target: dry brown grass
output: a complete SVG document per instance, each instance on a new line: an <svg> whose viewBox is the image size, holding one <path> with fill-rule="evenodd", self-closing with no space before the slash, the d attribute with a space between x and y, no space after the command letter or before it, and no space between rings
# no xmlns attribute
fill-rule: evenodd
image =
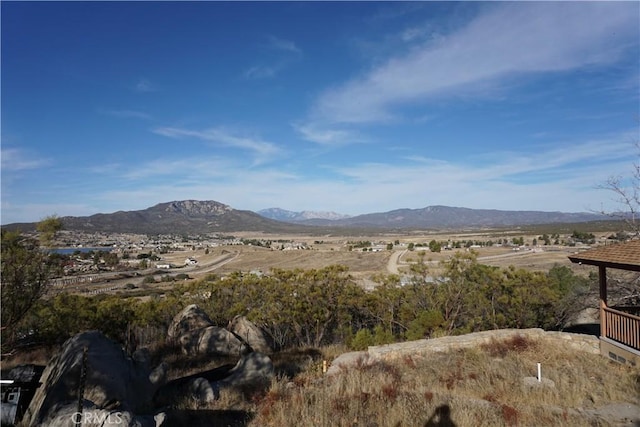
<svg viewBox="0 0 640 427"><path fill-rule="evenodd" d="M409 357L390 363L357 366L330 378L321 378L318 374L315 380L302 382L279 379L257 403L255 419L248 425L263 426L296 426L303 425L326 426L413 426L446 425L447 419L458 427L484 425L529 426L552 425L574 426L593 425L610 425L606 418L598 418L597 409L615 402L640 403L640 369L615 364L597 355L545 347L525 339L516 339L505 342L496 342L481 348L424 357ZM522 378L535 376L538 362L542 363L544 377L553 380L556 387L527 387Z"/></svg>
<svg viewBox="0 0 640 427"><path fill-rule="evenodd" d="M391 362L362 363L329 377L322 374L322 360L331 360L347 349L339 346L316 349L298 349L271 355L277 376L267 389L242 389L224 388L215 402L205 405L189 399L177 403L169 411L169 420L179 425L210 425L212 419L219 420L223 425L264 426L407 426L595 426L620 425L599 409L615 403L629 403L640 406L640 367L629 367L614 363L598 355L553 346L521 337L491 342L473 349L402 357ZM186 359L174 347L162 346L154 352L154 363L161 359L170 365L169 379L213 369L232 360ZM554 387L532 387L524 384L523 378L537 376L537 363L541 363L543 377L554 381ZM41 351L25 356L33 361L42 359L46 352Z"/></svg>

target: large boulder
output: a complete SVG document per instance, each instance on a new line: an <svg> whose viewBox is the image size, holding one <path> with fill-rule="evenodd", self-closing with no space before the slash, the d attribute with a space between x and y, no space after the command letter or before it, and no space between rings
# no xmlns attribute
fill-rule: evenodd
<svg viewBox="0 0 640 427"><path fill-rule="evenodd" d="M75 421L78 402L78 396L83 364L85 368L83 402L84 420L93 419L96 423L83 423L83 425L103 425L106 416L113 424L122 425L155 426L152 398L156 390L164 379L165 365L152 370L144 352L138 352L134 358L128 357L119 345L96 330L79 334L64 343L59 354L52 359L45 369L41 378L41 383L20 425L27 426L41 425L54 426L73 426Z"/></svg>
<svg viewBox="0 0 640 427"><path fill-rule="evenodd" d="M205 354L225 356L240 356L244 351L245 347L242 341L237 337L226 329L214 326L211 326L194 330L181 335L178 339L178 342L185 353L191 355Z"/></svg>
<svg viewBox="0 0 640 427"><path fill-rule="evenodd" d="M244 316L236 316L230 323L229 321L228 329L251 347L255 351L266 354L272 353L273 347L267 334L259 327L250 321Z"/></svg>
<svg viewBox="0 0 640 427"><path fill-rule="evenodd" d="M156 404L159 406L171 406L177 402L181 402L187 401L191 403L196 403L196 405L204 405L212 402L217 399L218 395L214 389L211 382L204 378L198 377L189 378L185 381L174 380L163 387L156 395Z"/></svg>
<svg viewBox="0 0 640 427"><path fill-rule="evenodd" d="M247 351L247 347L239 337L226 329L215 326L207 314L196 305L193 304L186 307L173 318L168 330L168 337L169 341L179 344L183 352L190 355L208 354L212 355L229 356L239 356Z"/></svg>
<svg viewBox="0 0 640 427"><path fill-rule="evenodd" d="M274 375L274 367L271 359L266 355L257 352L253 352L243 356L233 368L229 371L229 375L220 382L220 386L253 387L260 387L269 384Z"/></svg>
<svg viewBox="0 0 640 427"><path fill-rule="evenodd" d="M241 390L259 390L268 387L274 375L273 363L269 357L261 353L253 352L241 357L236 365L226 365L207 371L197 373L170 381L161 387L156 393L154 400L157 406L167 406L173 403L186 400L200 405L210 403L218 399L223 388L237 388Z"/></svg>
<svg viewBox="0 0 640 427"><path fill-rule="evenodd" d="M200 404L205 404L210 402L218 397L217 391L212 384L218 382L228 376L230 371L235 365L227 364L214 369L201 372L169 381L156 391L154 398L154 402L157 407L165 406L169 406L177 402L188 400Z"/></svg>
<svg viewBox="0 0 640 427"><path fill-rule="evenodd" d="M174 317L169 327L167 334L169 340L178 340L183 335L192 331L210 326L214 326L214 324L207 314L195 304L191 304L185 308Z"/></svg>

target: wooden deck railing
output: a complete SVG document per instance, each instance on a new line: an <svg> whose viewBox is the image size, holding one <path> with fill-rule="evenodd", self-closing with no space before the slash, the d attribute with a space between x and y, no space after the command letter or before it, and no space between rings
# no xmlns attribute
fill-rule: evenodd
<svg viewBox="0 0 640 427"><path fill-rule="evenodd" d="M625 345L634 349L640 351L640 317L635 315L631 314L608 307L601 307L604 311L604 327L603 329L605 337Z"/></svg>

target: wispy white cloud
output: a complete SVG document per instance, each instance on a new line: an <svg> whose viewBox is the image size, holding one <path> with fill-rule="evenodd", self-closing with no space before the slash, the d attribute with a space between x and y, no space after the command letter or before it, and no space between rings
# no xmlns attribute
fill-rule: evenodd
<svg viewBox="0 0 640 427"><path fill-rule="evenodd" d="M180 177L181 180L188 180L196 178L200 180L208 178L223 176L231 169L228 163L222 159L214 158L203 159L202 157L188 157L179 159L167 159L161 158L141 163L120 174L124 178L138 180L162 176L169 177Z"/></svg>
<svg viewBox="0 0 640 427"><path fill-rule="evenodd" d="M569 212L605 209L612 210L618 206L610 195L595 188L610 175L630 168L634 147L621 134L579 144L567 142L560 146L551 146L536 153L496 153L478 161L471 159L444 160L415 156L400 158L389 158L388 162L356 163L347 167L319 167L328 173L311 176L288 170L286 166L254 168L239 159L187 155L183 157L159 158L133 165L121 165L111 171L111 177L101 180L110 183L99 191L93 186L84 193L78 190L63 192L50 203L13 205L2 203L3 223L37 220L45 214L56 213L60 215L87 215L99 212L142 209L164 201L189 199L216 200L238 209L258 210L272 205L294 210L329 210L350 214L378 212L401 208L419 208L436 204L477 208L516 210L556 210ZM67 193L83 200L81 205L63 198Z"/></svg>
<svg viewBox="0 0 640 427"><path fill-rule="evenodd" d="M1 160L1 167L3 171L21 171L41 168L50 164L50 160L31 154L18 148L2 148L0 152Z"/></svg>
<svg viewBox="0 0 640 427"><path fill-rule="evenodd" d="M202 131L170 127L161 127L153 130L154 133L168 137L173 138L191 137L212 143L224 146L246 150L254 153L254 165L263 163L271 160L283 151L274 143L266 141L259 138L239 135L222 128L211 128Z"/></svg>
<svg viewBox="0 0 640 427"><path fill-rule="evenodd" d="M268 37L269 45L271 48L297 54L301 54L303 52L296 45L293 41L282 39L271 35Z"/></svg>
<svg viewBox="0 0 640 427"><path fill-rule="evenodd" d="M404 30L401 34L401 39L406 42L413 41L417 39L423 39L427 33L427 29L422 27L411 27Z"/></svg>
<svg viewBox="0 0 640 427"><path fill-rule="evenodd" d="M436 43L430 42L403 55L391 58L364 75L326 91L318 99L313 110L314 115L336 122L365 122L393 120L396 116L395 107L417 102L423 102L429 98L454 91L474 91L479 84L484 89L500 86L502 79L518 74L562 71L613 62L631 45L637 45L638 33L638 5L633 3L579 2L525 3L503 3L492 5L465 27Z"/></svg>
<svg viewBox="0 0 640 427"><path fill-rule="evenodd" d="M606 138L590 140L579 144L572 144L568 143L559 146L555 144L546 148L539 146L536 152L491 153L481 158L472 159L480 164L489 165L481 169L484 175L478 178L489 179L509 179L513 177L538 174L551 174L568 176L588 169L592 170L598 168L602 171L607 171L611 164L618 164L626 162L633 153L629 140L631 132Z"/></svg>
<svg viewBox="0 0 640 427"><path fill-rule="evenodd" d="M134 87L135 91L140 92L153 92L157 91L157 87L148 80L143 78L138 81Z"/></svg>
<svg viewBox="0 0 640 427"><path fill-rule="evenodd" d="M616 142L624 138L613 136L609 138L543 150L534 154L506 153L486 158L484 162L434 159L415 156L375 163L356 163L348 167L319 167L329 173L312 177L288 171L284 168L252 168L238 160L220 159L206 159L192 157L170 160L159 159L144 163L120 175L137 179L135 189L108 189L100 194L101 201L137 208L145 208L161 201L190 198L204 200L217 200L238 209L258 210L272 205L295 210L329 210L350 214L378 212L401 208L419 208L436 204L477 208L490 208L512 210L551 210L574 212L615 206L609 196L596 188L613 172L628 169L634 145Z"/></svg>
<svg viewBox="0 0 640 427"><path fill-rule="evenodd" d="M258 170L250 168L239 162L224 162L215 165L219 168L216 176L204 175L211 180L193 179L199 172L208 173L203 164L196 165L196 169L180 169L179 175L180 179L170 179L159 181L153 180L137 182L134 189L119 189L109 188L95 196L97 205L122 206L131 209L142 209L165 201L190 199L203 200L215 200L232 206L237 209L250 209L257 210L277 202L283 202L287 199L286 192L290 185L297 185L301 177L274 169L264 169ZM142 169L152 170L154 166L142 165ZM177 163L189 164L189 159L184 159ZM161 173L160 167L156 170Z"/></svg>
<svg viewBox="0 0 640 427"><path fill-rule="evenodd" d="M334 184L326 183L332 189L327 191L326 196L341 194L346 197L344 204L361 204L360 214L375 209L381 211L404 207L418 208L432 204L439 204L478 208L492 208L514 210L544 210L548 206L554 206L554 210L573 211L585 211L603 203L611 206L611 201L595 187L604 181L612 172L630 167L629 157L633 149L632 145L620 143L599 145L597 140L560 149L552 149L529 156L514 153L509 156L499 156L490 163L469 163L417 157L406 158L405 163L365 163L334 169L340 178ZM348 191L334 188L337 184L350 190L353 196L348 197ZM608 149L617 150L615 155L608 153ZM412 206L407 206L407 201L414 201ZM338 211L335 205L327 207Z"/></svg>
<svg viewBox="0 0 640 427"><path fill-rule="evenodd" d="M260 79L273 78L291 64L294 60L299 59L302 55L302 50L292 41L283 39L270 35L267 39L266 48L264 54L268 57L263 62L252 66L246 69L243 73L244 78L249 79Z"/></svg>
<svg viewBox="0 0 640 427"><path fill-rule="evenodd" d="M284 64L278 63L279 64L265 65L257 65L253 66L246 70L243 74L245 78L250 79L260 79L271 78L275 76L280 70L284 68Z"/></svg>
<svg viewBox="0 0 640 427"><path fill-rule="evenodd" d="M358 132L353 130L332 128L323 126L316 124L309 123L305 124L294 124L293 127L305 140L326 146L340 146L349 144L366 142L366 138Z"/></svg>

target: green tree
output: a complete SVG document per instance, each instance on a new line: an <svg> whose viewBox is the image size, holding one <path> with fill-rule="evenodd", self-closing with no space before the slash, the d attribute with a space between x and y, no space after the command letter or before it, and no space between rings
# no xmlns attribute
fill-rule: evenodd
<svg viewBox="0 0 640 427"><path fill-rule="evenodd" d="M443 326L444 320L440 311L435 309L427 311L421 311L415 319L409 323L407 332L405 337L409 340L415 340L430 337L434 330Z"/></svg>
<svg viewBox="0 0 640 427"><path fill-rule="evenodd" d="M46 217L37 224L36 228L39 233L40 242L42 246L48 247L52 245L58 232L63 229L63 224L61 218L54 214Z"/></svg>
<svg viewBox="0 0 640 427"><path fill-rule="evenodd" d="M45 294L52 269L48 254L40 250L39 246L37 241L25 237L19 233L2 230L1 235L1 257L2 261L0 265L1 285L1 315L2 347L9 346L14 342L17 327L26 314L41 297Z"/></svg>
<svg viewBox="0 0 640 427"><path fill-rule="evenodd" d="M408 293L406 289L399 286L399 277L395 275L391 275L381 278L374 278L374 281L381 283L373 292L367 293L364 297L365 302L359 307L368 319L367 326L372 328L378 325L382 325L385 331L389 331L395 335L399 335L406 330L406 326L402 321L402 316L413 309L408 309ZM413 314L409 315L413 318Z"/></svg>
<svg viewBox="0 0 640 427"><path fill-rule="evenodd" d="M558 327L555 314L555 307L562 295L545 274L540 272L532 272L527 270L511 268L503 270L503 276L501 293L497 300L497 310L504 315L506 323L503 327L527 328L536 327L551 329Z"/></svg>
<svg viewBox="0 0 640 427"><path fill-rule="evenodd" d="M291 271L275 270L271 273L276 281L269 283L276 286L264 294L270 294L268 301L272 309L276 309L271 316L280 324L290 322L295 337L298 345L318 346L325 342L332 342L337 338L332 335L340 324L348 324L351 320L352 310L356 307L354 303L363 292L361 288L354 284L348 275L346 267L340 266L331 266L318 270L295 270ZM287 294L278 293L278 289L282 289Z"/></svg>
<svg viewBox="0 0 640 427"><path fill-rule="evenodd" d="M555 265L546 273L552 287L557 290L560 296L554 306L555 320L558 327L564 327L570 319L575 317L579 312L593 305L589 297L590 289L597 289L596 282L589 278L579 276L575 275L568 266Z"/></svg>
<svg viewBox="0 0 640 427"><path fill-rule="evenodd" d="M395 340L394 334L391 330L387 329L382 325L378 325L374 328L373 335L373 340L375 345L381 345L393 343Z"/></svg>
<svg viewBox="0 0 640 427"><path fill-rule="evenodd" d="M365 328L359 330L355 335L351 341L350 345L351 349L358 351L365 350L370 346L374 345L374 339L373 335L369 329Z"/></svg>

